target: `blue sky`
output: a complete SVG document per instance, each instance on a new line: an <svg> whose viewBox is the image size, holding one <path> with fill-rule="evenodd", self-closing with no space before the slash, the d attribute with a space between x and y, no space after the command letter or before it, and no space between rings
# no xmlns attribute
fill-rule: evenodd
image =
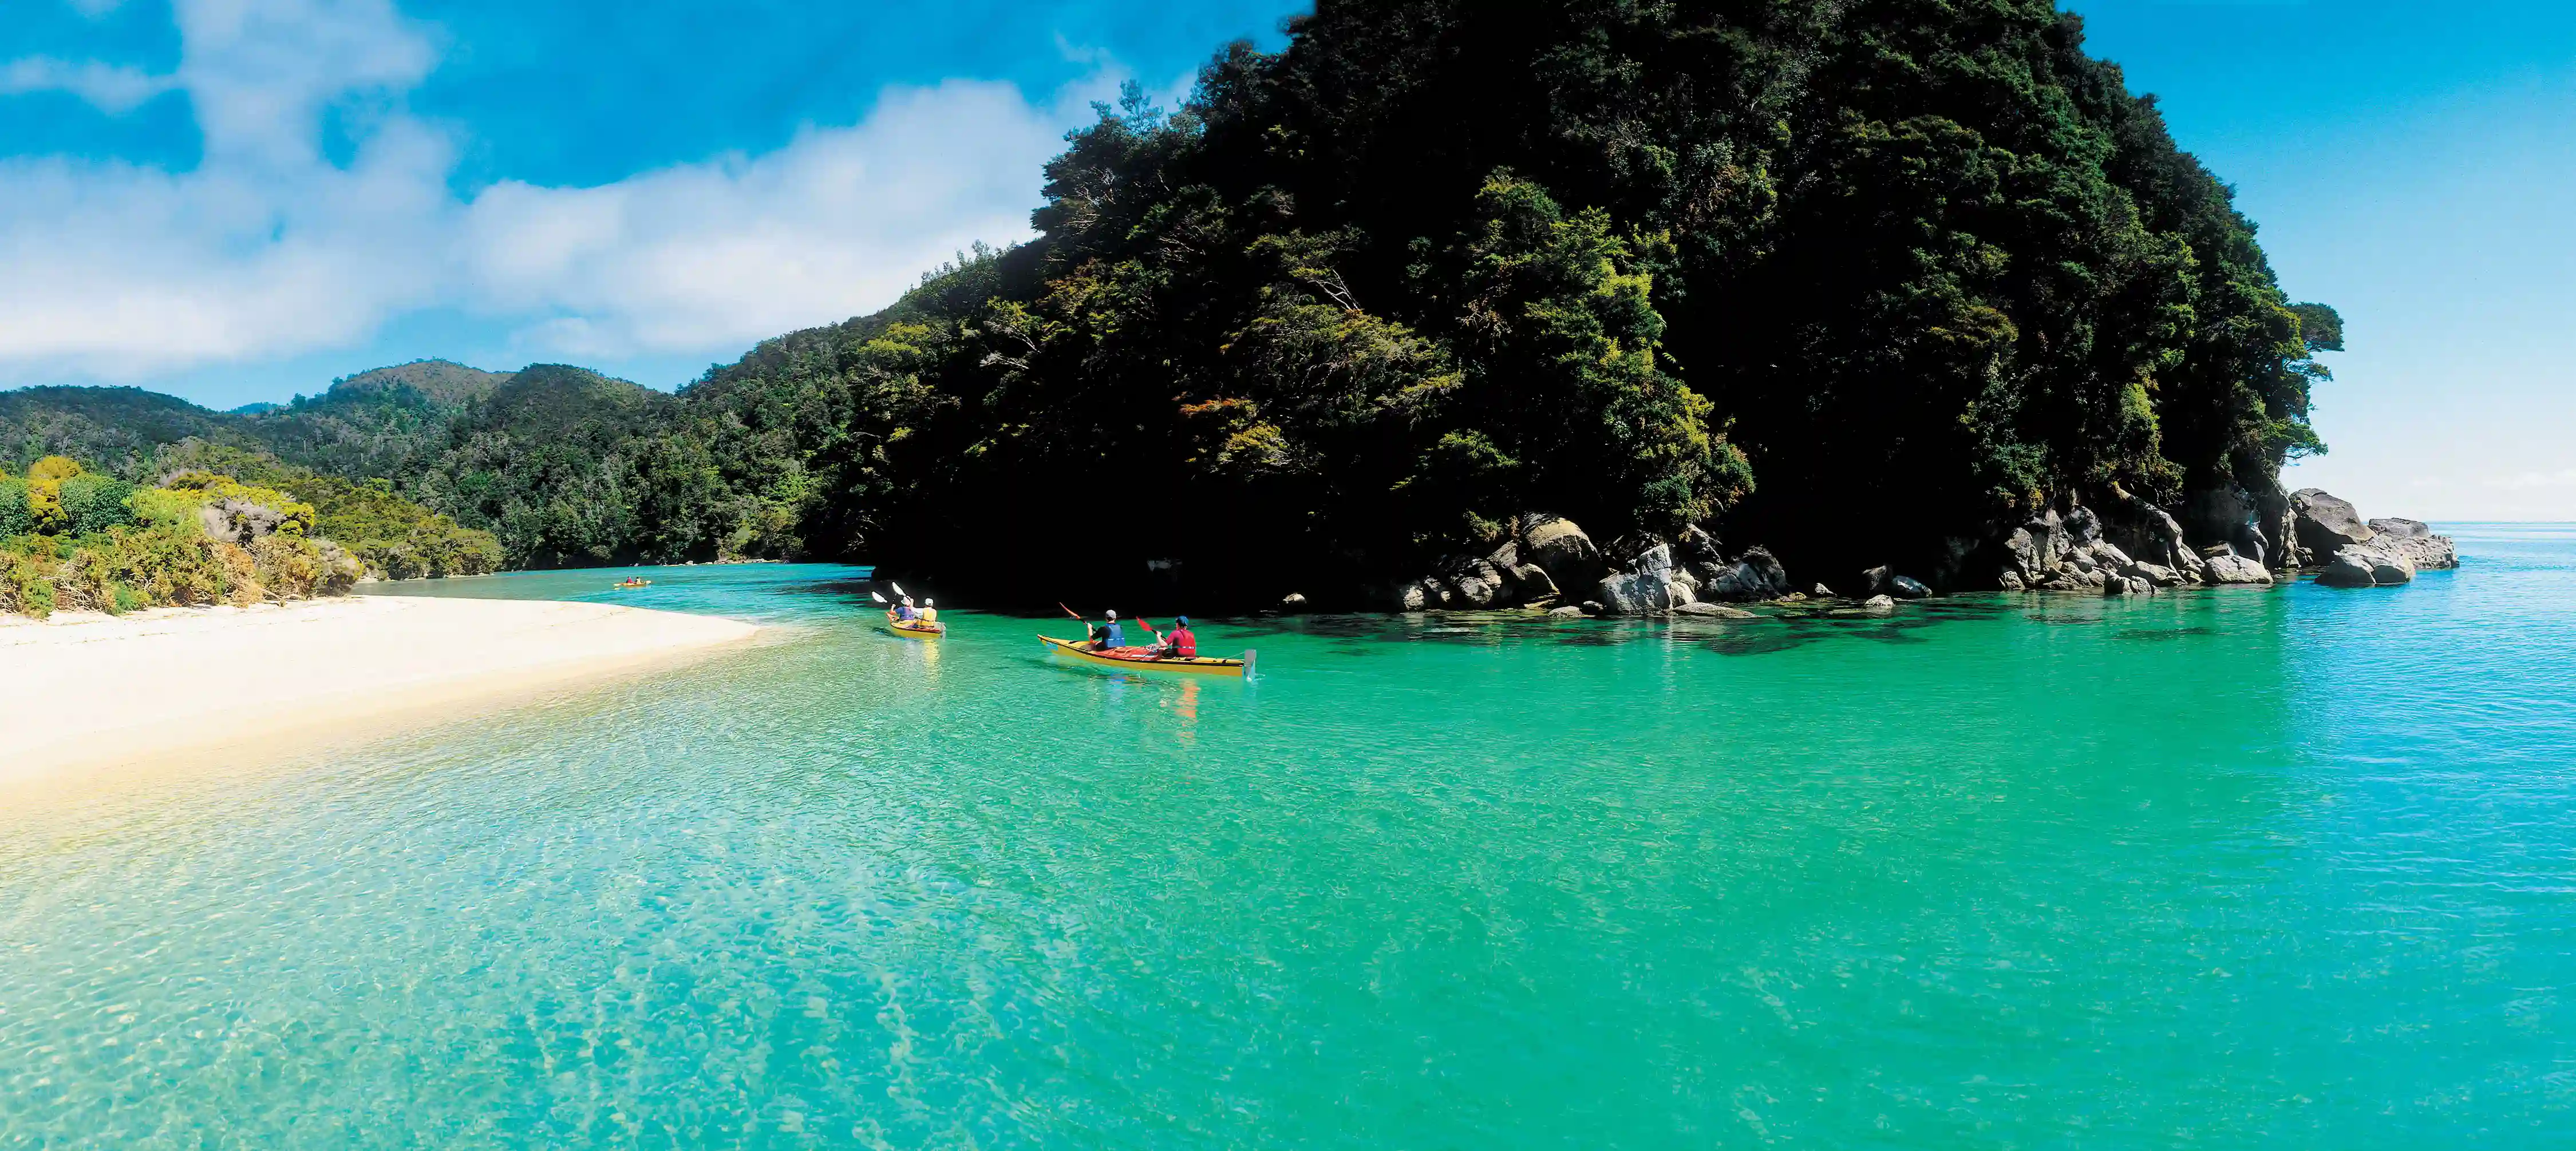
<svg viewBox="0 0 2576 1151"><path fill-rule="evenodd" d="M137 382L220 407L318 390L339 374L432 355L498 368L563 359L670 388L767 335L874 309L965 243L1023 236L1043 160L1088 104L1128 78L1175 91L1218 44L1244 35L1274 46L1291 2L1247 0L1183 4L953 0L948 3L502 3L495 0L0 0L0 383ZM2351 332L2316 418L2333 451L2290 477L2353 497L2371 514L2576 521L2576 340L2567 321L2576 293L2576 5L2557 0L2434 5L2396 0L2080 0L2097 51L2126 65L2134 88L2158 93L2180 140L2238 188L2290 293L2338 305Z"/></svg>

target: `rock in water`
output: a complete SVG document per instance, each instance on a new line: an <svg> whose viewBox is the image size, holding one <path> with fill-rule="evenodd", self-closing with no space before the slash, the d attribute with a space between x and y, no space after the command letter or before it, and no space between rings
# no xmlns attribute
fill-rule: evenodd
<svg viewBox="0 0 2576 1151"><path fill-rule="evenodd" d="M1637 615L1670 610L1669 583L1650 573L1633 574L1613 573L1602 578L1596 586L1594 598L1602 607L1603 615Z"/></svg>
<svg viewBox="0 0 2576 1151"><path fill-rule="evenodd" d="M2391 586L2411 582L2416 573L2416 566L2402 555L2380 552L2369 555L2374 579L2378 586Z"/></svg>
<svg viewBox="0 0 2576 1151"><path fill-rule="evenodd" d="M2369 543L2378 535L2359 515L2351 504L2319 489L2310 488L2293 493L2291 497L2298 543L2313 556L2335 556L2345 547Z"/></svg>
<svg viewBox="0 0 2576 1151"><path fill-rule="evenodd" d="M1718 601L1747 602L1775 599L1788 593L1791 589L1785 569L1766 548L1756 547L1749 549L1703 584L1698 598Z"/></svg>
<svg viewBox="0 0 2576 1151"><path fill-rule="evenodd" d="M1591 586L1601 578L1607 568L1598 548L1584 531L1572 521L1552 516L1534 515L1522 517L1524 528L1518 548L1520 560L1543 569L1557 588L1578 588Z"/></svg>
<svg viewBox="0 0 2576 1151"><path fill-rule="evenodd" d="M1550 618L1581 618L1585 613L1585 608L1577 606L1562 606L1550 610L1547 614Z"/></svg>
<svg viewBox="0 0 2576 1151"><path fill-rule="evenodd" d="M1521 600L1526 603L1557 596L1560 590L1546 570L1534 564L1523 563L1511 569L1519 584L1518 590Z"/></svg>
<svg viewBox="0 0 2576 1151"><path fill-rule="evenodd" d="M2405 559L2417 570L2457 568L2458 564L2456 549L2451 537L2434 534L2428 526L2420 521L2398 518L2382 518L2369 521L2370 527L2377 533L2370 546L2375 550Z"/></svg>
<svg viewBox="0 0 2576 1151"><path fill-rule="evenodd" d="M1999 583L2001 590L2009 592L2020 592L2025 590L2025 584L2020 574L2013 569L2006 569L1999 575Z"/></svg>
<svg viewBox="0 0 2576 1151"><path fill-rule="evenodd" d="M1746 610L1713 603L1694 602L1681 605L1673 609L1678 614L1707 618L1746 619L1758 618L1757 614Z"/></svg>
<svg viewBox="0 0 2576 1151"><path fill-rule="evenodd" d="M1301 593L1292 592L1282 598L1279 605L1279 610L1285 613L1296 614L1305 612L1308 607L1308 598Z"/></svg>
<svg viewBox="0 0 2576 1151"><path fill-rule="evenodd" d="M2216 584L2268 585L2274 582L2272 574L2259 562L2236 554L2231 549L2210 557L2205 561L2210 581Z"/></svg>
<svg viewBox="0 0 2576 1151"><path fill-rule="evenodd" d="M2338 553L2319 573L2316 581L2323 586L2357 588L2376 586L2377 581L2370 562L2351 552Z"/></svg>

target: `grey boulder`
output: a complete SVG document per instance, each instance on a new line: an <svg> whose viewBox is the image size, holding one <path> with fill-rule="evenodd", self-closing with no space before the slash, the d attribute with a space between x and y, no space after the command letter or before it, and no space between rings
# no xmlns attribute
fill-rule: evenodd
<svg viewBox="0 0 2576 1151"><path fill-rule="evenodd" d="M1720 569L1706 574L1698 594L1701 599L1737 602L1750 602L1780 598L1792 591L1785 568L1766 548L1754 547L1741 554L1736 560Z"/></svg>
<svg viewBox="0 0 2576 1151"><path fill-rule="evenodd" d="M2230 548L2206 558L2205 562L2210 582L2223 585L2269 585L2275 581L2272 575L2260 562L2236 554Z"/></svg>
<svg viewBox="0 0 2576 1151"><path fill-rule="evenodd" d="M2371 542L2378 535L2359 515L2353 505L2319 489L2309 488L2293 493L2290 499L2298 544L2312 556L2335 556L2347 547Z"/></svg>
<svg viewBox="0 0 2576 1151"><path fill-rule="evenodd" d="M1523 516L1521 538L1517 548L1519 560L1542 568L1557 588L1587 587L1598 581L1607 570L1600 551L1587 534L1573 521L1546 515Z"/></svg>

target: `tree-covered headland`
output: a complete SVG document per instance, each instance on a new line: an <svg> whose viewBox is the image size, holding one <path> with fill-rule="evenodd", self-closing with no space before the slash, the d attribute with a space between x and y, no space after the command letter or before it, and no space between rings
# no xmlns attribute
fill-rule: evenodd
<svg viewBox="0 0 2576 1151"><path fill-rule="evenodd" d="M1031 242L963 255L882 313L767 341L671 397L568 366L489 374L434 362L369 373L275 411L223 416L112 388L0 394L0 461L55 450L137 479L170 451L245 451L492 538L506 566L776 557L856 558L1034 602L1178 578L1199 605L1267 603L1288 590L1362 605L1453 554L1483 555L1535 512L1574 518L1600 540L1708 532L1733 551L1760 542L1802 577L1847 586L1861 569L1888 564L1944 587L1992 586L2013 563L2011 533L2038 516L2177 524L2182 537L2280 563L2291 554L2280 465L2321 445L2307 422L2316 351L2341 347L2332 309L2286 301L2232 196L2050 0L1561 0L1551 3L1322 0L1277 53L1227 47L1180 108L1160 109L1132 88L1051 161Z"/></svg>

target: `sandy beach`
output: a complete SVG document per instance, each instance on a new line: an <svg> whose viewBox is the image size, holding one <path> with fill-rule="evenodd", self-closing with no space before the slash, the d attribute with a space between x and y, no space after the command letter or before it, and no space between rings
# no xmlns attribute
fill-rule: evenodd
<svg viewBox="0 0 2576 1151"><path fill-rule="evenodd" d="M175 765L243 750L351 738L525 698L530 693L674 664L747 641L761 629L732 620L596 604L403 597L356 597L253 609L168 610L121 618L92 617L41 624L12 617L0 631L0 783L124 765Z"/></svg>

